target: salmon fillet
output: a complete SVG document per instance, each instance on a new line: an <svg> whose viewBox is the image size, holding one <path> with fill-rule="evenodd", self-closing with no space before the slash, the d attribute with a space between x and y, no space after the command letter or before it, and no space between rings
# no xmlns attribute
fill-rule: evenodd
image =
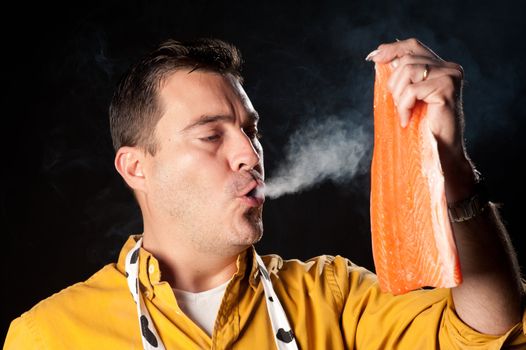
<svg viewBox="0 0 526 350"><path fill-rule="evenodd" d="M427 105L419 100L414 108L407 128L401 128L400 119L387 85L391 72L390 64L376 64L376 73L374 89L374 147L371 170L371 197L370 206L373 254L376 272L382 291L400 294L423 287L453 287L459 285L462 279L457 251L447 211L444 182L436 141L430 129L426 115Z"/></svg>

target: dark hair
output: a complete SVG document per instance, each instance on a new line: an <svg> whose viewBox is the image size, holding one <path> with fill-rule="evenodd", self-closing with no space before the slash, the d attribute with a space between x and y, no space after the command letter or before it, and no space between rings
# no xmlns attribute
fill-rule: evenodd
<svg viewBox="0 0 526 350"><path fill-rule="evenodd" d="M242 60L240 52L234 45L217 39L199 39L194 41L182 42L171 40L164 41L154 50L129 69L119 83L115 92L109 109L110 129L114 147L116 151L123 146L137 146L153 155L157 152L157 145L154 134L155 128L163 113L162 107L158 102L158 92L164 81L170 74L180 69L212 71L222 74L231 74L242 83L243 79L241 75Z"/></svg>

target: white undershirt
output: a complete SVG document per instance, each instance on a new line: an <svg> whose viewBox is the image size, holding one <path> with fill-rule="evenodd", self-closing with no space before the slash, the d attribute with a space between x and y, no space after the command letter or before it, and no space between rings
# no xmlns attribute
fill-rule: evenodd
<svg viewBox="0 0 526 350"><path fill-rule="evenodd" d="M195 293L172 288L179 306L184 313L210 336L212 336L216 317L225 291L230 280L221 285L206 291Z"/></svg>

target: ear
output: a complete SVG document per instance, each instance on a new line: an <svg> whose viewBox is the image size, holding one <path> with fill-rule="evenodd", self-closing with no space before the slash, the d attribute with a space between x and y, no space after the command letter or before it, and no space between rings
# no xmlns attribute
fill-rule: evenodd
<svg viewBox="0 0 526 350"><path fill-rule="evenodd" d="M146 186L144 172L143 170L145 165L146 159L144 152L136 147L132 147L124 146L119 149L115 157L115 167L126 183L134 190L146 192Z"/></svg>

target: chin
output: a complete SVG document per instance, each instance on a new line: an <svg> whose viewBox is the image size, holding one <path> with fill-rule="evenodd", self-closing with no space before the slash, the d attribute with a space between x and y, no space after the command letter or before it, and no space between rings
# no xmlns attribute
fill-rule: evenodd
<svg viewBox="0 0 526 350"><path fill-rule="evenodd" d="M261 224L256 227L250 227L242 231L238 231L238 236L237 234L238 242L238 243L242 245L251 245L256 243L260 241L263 235L263 231L262 224Z"/></svg>
<svg viewBox="0 0 526 350"><path fill-rule="evenodd" d="M237 243L241 245L246 245L248 246L256 243L262 239L263 233L263 225L261 217L261 212L257 213L247 213L244 217L237 230L235 230Z"/></svg>
<svg viewBox="0 0 526 350"><path fill-rule="evenodd" d="M251 208L239 216L235 215L229 226L224 227L221 230L220 236L217 237L218 241L209 248L216 250L218 254L228 255L239 254L240 252L261 240L263 233L262 212L261 208Z"/></svg>

